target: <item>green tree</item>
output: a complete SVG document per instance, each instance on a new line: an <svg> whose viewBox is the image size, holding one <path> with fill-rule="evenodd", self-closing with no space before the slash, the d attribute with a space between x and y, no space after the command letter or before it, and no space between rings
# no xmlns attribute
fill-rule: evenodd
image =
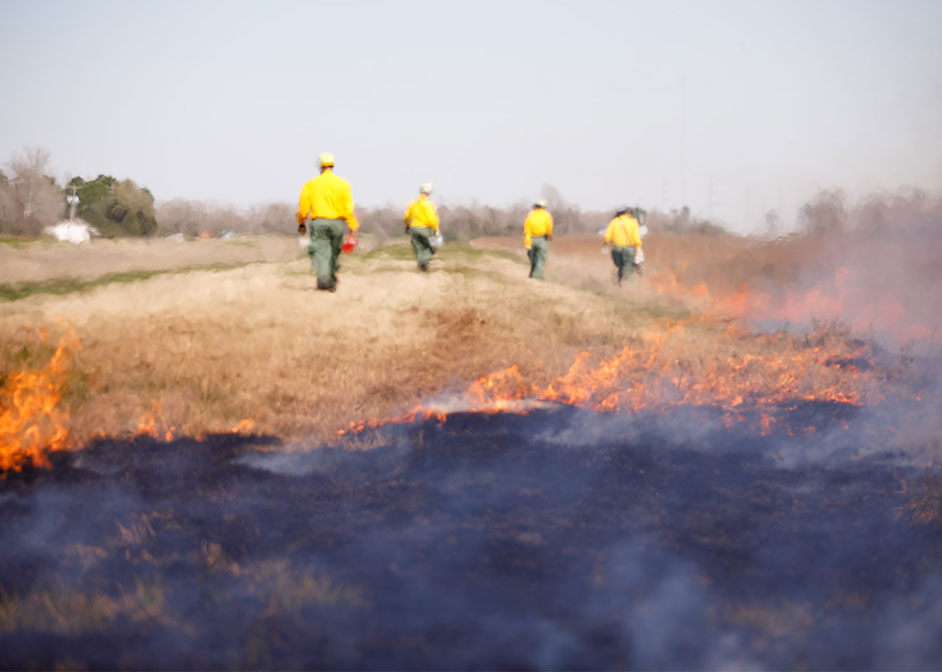
<svg viewBox="0 0 942 672"><path fill-rule="evenodd" d="M80 202L79 211L80 217L93 226L105 237L144 236L152 235L157 229L157 222L154 208L154 197L148 189L139 187L131 180L119 181L110 175L99 175L95 180L86 181L79 177L73 178L69 185L76 186Z"/></svg>
<svg viewBox="0 0 942 672"><path fill-rule="evenodd" d="M132 180L125 180L116 184L113 191L113 202L108 212L108 217L121 225L127 235L142 236L152 235L157 230L157 222L154 210L154 198L147 188L140 188Z"/></svg>

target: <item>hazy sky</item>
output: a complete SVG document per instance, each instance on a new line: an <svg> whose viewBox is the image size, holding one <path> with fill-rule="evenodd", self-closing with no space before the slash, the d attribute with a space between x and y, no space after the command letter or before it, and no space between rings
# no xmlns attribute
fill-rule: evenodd
<svg viewBox="0 0 942 672"><path fill-rule="evenodd" d="M130 177L163 201L181 197L243 206L272 201L296 201L302 183L314 174L317 153L330 150L337 158L337 173L351 181L357 205L404 204L424 181L433 181L438 203L506 205L537 199L546 183L582 209L610 209L624 202L669 209L688 203L697 215L716 216L738 231L761 229L766 211L776 208L789 223L796 207L822 189L843 188L854 199L871 192L918 187L937 194L942 185L942 1L610 1L504 1L170 2L0 0L0 163L29 146L49 150L55 175Z"/></svg>

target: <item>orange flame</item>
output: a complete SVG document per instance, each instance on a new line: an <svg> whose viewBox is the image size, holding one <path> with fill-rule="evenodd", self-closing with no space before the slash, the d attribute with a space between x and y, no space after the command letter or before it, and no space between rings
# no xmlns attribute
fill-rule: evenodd
<svg viewBox="0 0 942 672"><path fill-rule="evenodd" d="M649 277L650 284L662 294L705 302L712 312L740 319L801 323L813 318L820 321L840 320L859 330L875 330L889 334L901 342L926 339L932 336L934 330L907 313L899 297L868 282L853 270L845 266L838 266L831 277L806 290L784 289L774 294L749 288L743 284L730 293L722 293L702 282L691 288L682 285L675 270L665 269Z"/></svg>
<svg viewBox="0 0 942 672"><path fill-rule="evenodd" d="M236 426L232 428L231 433L235 434L250 433L254 429L255 425L255 421L251 419L241 419Z"/></svg>
<svg viewBox="0 0 942 672"><path fill-rule="evenodd" d="M861 384L861 371L847 370L843 376L826 375L837 368L830 360L847 361L860 356L863 345L856 350L799 347L793 344L783 351L735 354L694 363L678 358L666 349L669 337L683 329L683 323L667 325L667 330L643 335L641 347L627 346L615 356L591 366L589 353L580 353L567 373L543 386L524 384L516 366L480 379L472 385L471 394L482 403L530 395L539 399L607 411L635 412L646 409L661 409L672 406L711 406L730 411L745 406L756 409L773 407L790 400L838 402L859 405L879 396L879 385Z"/></svg>
<svg viewBox="0 0 942 672"><path fill-rule="evenodd" d="M172 441L174 437L175 427L166 427L166 423L163 418L162 409L162 405L159 401L155 401L153 411L143 413L139 418L136 434L139 436L145 435L155 438L161 438L161 434L158 428L158 422L164 426L162 437L167 442Z"/></svg>
<svg viewBox="0 0 942 672"><path fill-rule="evenodd" d="M0 472L19 471L26 465L50 467L48 453L69 449L68 411L59 407L64 387L68 379L68 366L71 355L82 346L73 330L70 326L60 339L55 352L48 364L39 371L18 371L7 377L0 389Z"/></svg>
<svg viewBox="0 0 942 672"><path fill-rule="evenodd" d="M683 349L686 327L697 320L664 323L661 329L642 335L638 343L624 347L618 354L602 360L585 351L577 356L567 372L542 384L526 381L516 364L476 380L469 386L461 411L496 412L503 410L526 410L525 399L590 408L598 411L632 413L643 411L661 412L677 406L709 407L722 411L728 424L744 422L746 412L752 412L756 430L764 435L772 432L779 422L773 412L787 402L802 401L861 405L883 399L882 377L868 360L868 347L832 338L824 331L811 334L803 340L784 339L781 334L746 335L739 326L728 326L729 335L740 339L735 345L744 351L703 355L702 345L691 354ZM401 424L431 417L446 418L448 411L430 404L420 404L402 416L382 421L352 423L338 435L392 423ZM854 362L867 362L863 372Z"/></svg>

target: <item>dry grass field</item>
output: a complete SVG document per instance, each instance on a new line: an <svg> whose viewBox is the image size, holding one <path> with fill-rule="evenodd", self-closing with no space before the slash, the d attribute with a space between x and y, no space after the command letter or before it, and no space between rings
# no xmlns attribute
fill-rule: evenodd
<svg viewBox="0 0 942 672"><path fill-rule="evenodd" d="M762 268L766 278L790 267L789 250L802 246L756 245L744 238L649 235L645 276L617 287L610 258L601 253L597 235L563 237L553 242L545 282L528 280L526 255L518 238L479 239L470 244L447 244L436 257L429 274L419 274L404 236L378 247L368 236L353 255L344 255L337 293L317 292L309 261L293 237L246 237L232 241L100 240L87 245L41 242L0 245L0 375L41 368L51 358L59 338L73 329L78 345L67 350L68 377L60 405L68 414L69 443L79 445L98 435L119 436L145 431L161 436L200 435L242 426L298 444L326 442L349 425L392 417L431 397L465 390L478 378L516 365L523 380L542 387L564 376L580 355L601 363L627 348L646 353L656 342L658 365L672 366L685 381L717 376L717 362L788 354L795 346L790 339L744 339L729 317L713 316L701 297L676 290L678 274L689 287L708 279L714 288ZM861 394L840 386L858 382L820 361L800 373L805 388ZM734 382L759 394L779 374L767 365L749 368L751 378ZM688 326L666 346L657 336L680 321Z"/></svg>
<svg viewBox="0 0 942 672"><path fill-rule="evenodd" d="M72 328L80 345L70 357L71 374L62 402L70 411L69 429L74 443L98 434L121 435L151 424L158 433L197 434L234 427L242 420L251 420L256 431L275 434L292 441L328 438L355 420L381 418L413 405L423 397L466 386L474 378L515 363L534 375L563 371L584 348L617 348L665 311L647 306L648 294L641 286L606 292L588 291L580 285L604 287L610 267L597 252L591 259L593 266L568 279L563 269L584 263L575 254L553 257L549 282L529 282L523 250L498 254L463 245L445 246L428 275L418 274L405 238L371 252L368 239L354 255L344 256L338 293L316 292L309 262L293 238L262 237L228 241L97 241L85 246L39 242L1 248L3 272L0 284L12 298L0 302L0 373L39 367L50 358L60 335Z"/></svg>

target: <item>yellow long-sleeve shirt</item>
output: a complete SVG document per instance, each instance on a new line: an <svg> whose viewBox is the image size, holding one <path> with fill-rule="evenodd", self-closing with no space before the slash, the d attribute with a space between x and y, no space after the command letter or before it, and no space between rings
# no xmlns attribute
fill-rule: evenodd
<svg viewBox="0 0 942 672"><path fill-rule="evenodd" d="M313 219L317 218L334 219L344 219L352 232L359 228L359 223L355 216L350 184L342 178L334 174L331 169L326 169L321 174L307 182L303 187L300 194L297 220L299 224L303 224L308 214Z"/></svg>
<svg viewBox="0 0 942 672"><path fill-rule="evenodd" d="M641 248L642 244L638 221L629 214L624 214L611 220L605 232L605 244L611 243L615 247L625 247L632 246L637 248Z"/></svg>
<svg viewBox="0 0 942 672"><path fill-rule="evenodd" d="M553 219L550 213L544 208L534 208L528 215L524 223L525 247L530 247L532 237L547 236L552 236L553 230Z"/></svg>
<svg viewBox="0 0 942 672"><path fill-rule="evenodd" d="M439 227L439 219L435 206L426 194L421 194L411 201L407 207L404 216L404 220L407 226L414 227L427 227L433 230L437 235Z"/></svg>

